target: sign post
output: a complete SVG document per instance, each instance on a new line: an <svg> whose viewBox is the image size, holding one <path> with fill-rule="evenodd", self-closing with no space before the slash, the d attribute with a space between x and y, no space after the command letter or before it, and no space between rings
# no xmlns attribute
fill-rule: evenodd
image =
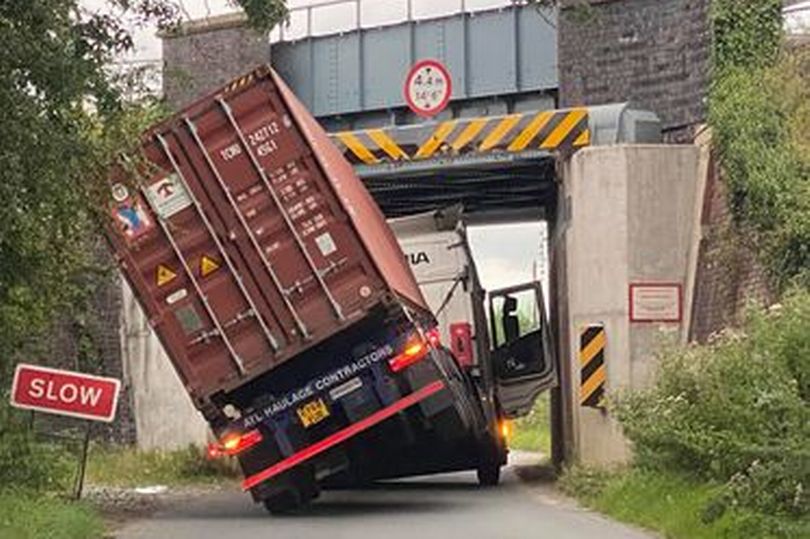
<svg viewBox="0 0 810 539"><path fill-rule="evenodd" d="M12 385L10 404L16 408L78 418L86 420L86 429L82 440L81 453L73 495L75 499L80 499L82 491L91 432L91 421L112 422L115 416L120 390L121 380L21 363L17 365Z"/></svg>
<svg viewBox="0 0 810 539"><path fill-rule="evenodd" d="M418 115L430 118L441 112L448 104L452 94L452 80L449 72L443 64L434 59L424 59L413 65L407 74L403 91L405 99L410 109Z"/></svg>

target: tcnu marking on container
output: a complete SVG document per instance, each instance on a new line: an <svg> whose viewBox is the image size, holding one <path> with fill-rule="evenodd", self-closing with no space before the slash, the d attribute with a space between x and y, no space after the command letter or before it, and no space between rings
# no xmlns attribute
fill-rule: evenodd
<svg viewBox="0 0 810 539"><path fill-rule="evenodd" d="M170 305L175 303L185 298L188 294L186 288L182 288L168 295L166 299L166 303Z"/></svg>
<svg viewBox="0 0 810 539"><path fill-rule="evenodd" d="M336 401L346 395L358 389L362 386L362 381L359 377L355 377L347 382L329 391L329 395L332 401Z"/></svg>
<svg viewBox="0 0 810 539"><path fill-rule="evenodd" d="M325 232L314 239L322 255L326 256L337 251L337 247L330 233L329 232Z"/></svg>
<svg viewBox="0 0 810 539"><path fill-rule="evenodd" d="M172 174L151 185L147 189L147 195L160 216L164 218L169 218L191 205L192 201L188 193L176 174Z"/></svg>

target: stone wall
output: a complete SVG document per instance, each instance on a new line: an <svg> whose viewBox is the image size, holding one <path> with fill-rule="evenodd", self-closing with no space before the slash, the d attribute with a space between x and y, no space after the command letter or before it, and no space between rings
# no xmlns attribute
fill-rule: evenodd
<svg viewBox="0 0 810 539"><path fill-rule="evenodd" d="M163 50L163 91L168 104L174 108L179 108L232 79L260 65L270 61L270 46L268 37L255 32L246 27L244 16L240 14L230 14L185 23L174 33L161 35Z"/></svg>
<svg viewBox="0 0 810 539"><path fill-rule="evenodd" d="M728 202L727 189L722 177L722 172L713 158L706 183L701 221L701 236L692 310L692 320L689 339L704 342L714 333L738 323L749 303L770 304L775 298L766 271L757 257L756 245L751 236L734 221Z"/></svg>
<svg viewBox="0 0 810 539"><path fill-rule="evenodd" d="M558 29L560 97L563 106L594 105L628 101L639 107L651 110L661 116L669 142L689 142L693 126L704 122L706 114L706 98L709 74L710 32L708 13L709 0L563 0Z"/></svg>

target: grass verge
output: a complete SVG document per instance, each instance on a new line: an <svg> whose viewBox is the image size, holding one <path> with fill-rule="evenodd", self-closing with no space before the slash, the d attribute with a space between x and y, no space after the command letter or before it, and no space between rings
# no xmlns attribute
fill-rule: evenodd
<svg viewBox="0 0 810 539"><path fill-rule="evenodd" d="M20 491L0 491L0 536L4 539L93 539L102 537L104 530L104 524L98 515L86 505L48 496Z"/></svg>
<svg viewBox="0 0 810 539"><path fill-rule="evenodd" d="M132 448L93 448L88 459L87 478L90 484L126 487L153 485L188 485L211 484L236 478L237 471L234 463L226 460L209 460L202 449L190 446L186 449L174 451L138 451Z"/></svg>
<svg viewBox="0 0 810 539"><path fill-rule="evenodd" d="M700 482L679 474L634 469L618 472L603 472L580 468L572 468L563 475L559 483L565 492L577 498L585 505L617 519L659 532L668 539L794 539L810 537L810 520L774 515L767 515L741 507L726 508L719 500L723 494L723 485Z"/></svg>
<svg viewBox="0 0 810 539"><path fill-rule="evenodd" d="M509 440L509 446L514 449L526 451L540 452L546 455L550 455L551 445L550 420L550 404L548 392L538 398L532 411L525 417L519 419L514 422L511 436Z"/></svg>

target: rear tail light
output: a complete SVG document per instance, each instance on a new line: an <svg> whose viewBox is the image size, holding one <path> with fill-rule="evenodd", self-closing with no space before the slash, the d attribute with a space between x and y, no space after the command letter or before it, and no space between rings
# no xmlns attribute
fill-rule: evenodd
<svg viewBox="0 0 810 539"><path fill-rule="evenodd" d="M389 366L393 372L399 372L425 358L428 354L430 350L429 342L425 341L420 335L416 334L407 343L402 353L394 357L389 360Z"/></svg>
<svg viewBox="0 0 810 539"><path fill-rule="evenodd" d="M425 336L430 344L432 348L437 348L441 346L440 333L438 326L430 329L425 332Z"/></svg>
<svg viewBox="0 0 810 539"><path fill-rule="evenodd" d="M214 458L225 456L234 456L252 447L262 441L262 436L259 430L252 430L244 433L230 433L223 436L219 443L213 443L209 445L208 450L209 457Z"/></svg>

